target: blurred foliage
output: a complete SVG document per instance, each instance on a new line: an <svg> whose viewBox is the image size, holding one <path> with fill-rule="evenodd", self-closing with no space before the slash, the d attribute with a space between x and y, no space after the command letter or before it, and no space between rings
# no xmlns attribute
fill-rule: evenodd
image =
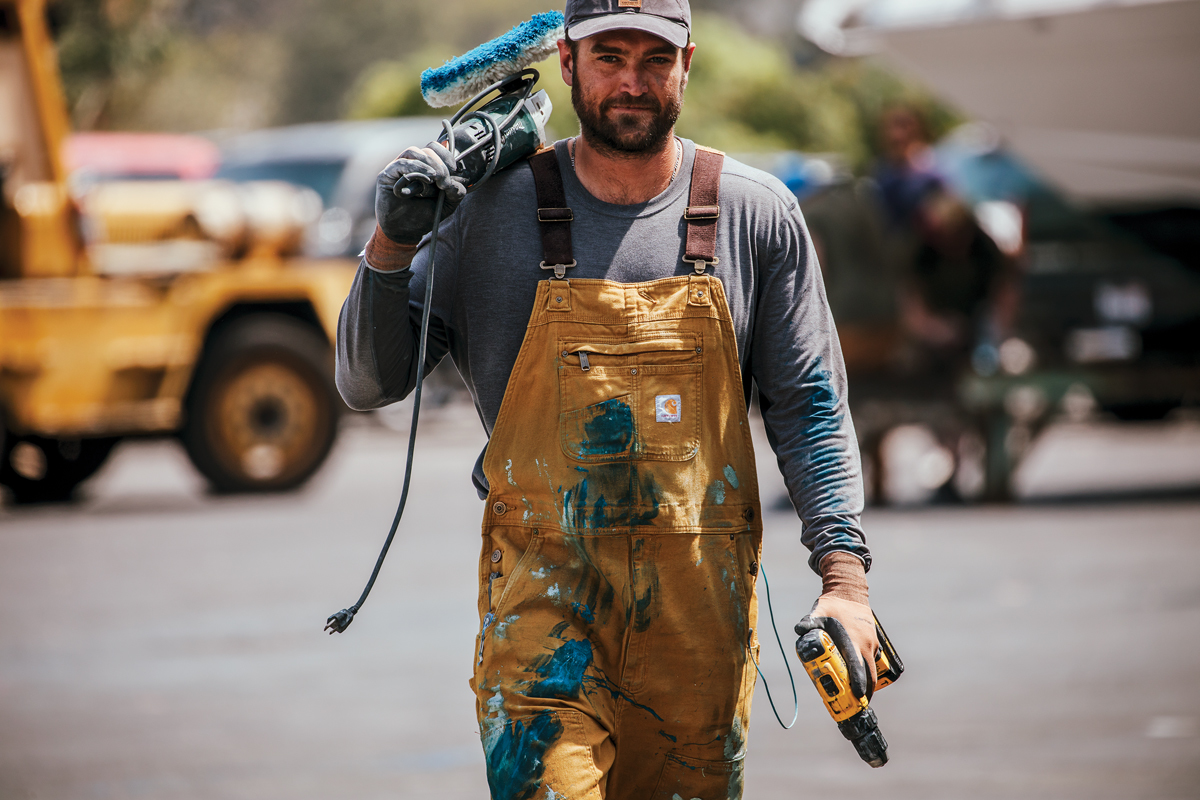
<svg viewBox="0 0 1200 800"><path fill-rule="evenodd" d="M886 106L903 102L920 109L936 139L961 120L927 93L873 63L859 60L827 59L815 67L801 67L782 44L744 31L726 17L707 12L694 15L693 38L697 45L683 111L677 129L680 135L734 153L786 149L840 154L855 169L863 170L878 153L876 121ZM428 48L416 57L382 62L367 71L351 93L347 114L354 119L432 113L419 94L419 72L427 66L439 64L456 53L444 48ZM557 56L535 66L543 73L539 86L547 91L555 108L550 125L555 136L572 135L579 127L570 103L570 90L560 78Z"/></svg>
<svg viewBox="0 0 1200 800"><path fill-rule="evenodd" d="M241 129L337 118L362 118L433 113L419 95L419 72L491 38L548 5L542 0L497 0L484 4L468 0L440 0L437 5L391 0L63 0L58 4L60 57L68 96L77 127L167 130ZM697 1L693 35L697 46L679 134L731 152L789 149L841 153L851 167L863 169L876 152L875 121L886 104L906 101L922 110L935 137L958 121L955 115L920 89L872 62L819 57L790 31L776 39L748 32L738 22L780 13L778 2ZM550 126L557 137L577 131L568 87L561 81L556 58L537 66L556 109ZM748 7L768 9L755 18Z"/></svg>
<svg viewBox="0 0 1200 800"><path fill-rule="evenodd" d="M68 99L78 126L85 128L103 126L115 110L117 117L125 116L114 96L121 94L133 97L154 81L174 34L170 26L170 3L163 0L63 0L52 8L52 24L60 31L58 41L61 67Z"/></svg>

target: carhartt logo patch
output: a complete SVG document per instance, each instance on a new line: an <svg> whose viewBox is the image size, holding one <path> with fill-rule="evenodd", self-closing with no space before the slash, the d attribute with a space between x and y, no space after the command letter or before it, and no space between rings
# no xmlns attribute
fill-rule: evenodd
<svg viewBox="0 0 1200 800"><path fill-rule="evenodd" d="M640 9L642 6L642 0L619 0L618 7L623 8L635 8Z"/></svg>
<svg viewBox="0 0 1200 800"><path fill-rule="evenodd" d="M681 399L680 395L659 395L655 397L656 415L656 421L660 422L677 423L681 421Z"/></svg>

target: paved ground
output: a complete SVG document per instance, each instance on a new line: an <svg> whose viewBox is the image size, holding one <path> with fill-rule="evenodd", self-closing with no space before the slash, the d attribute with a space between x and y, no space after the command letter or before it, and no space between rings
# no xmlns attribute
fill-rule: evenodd
<svg viewBox="0 0 1200 800"><path fill-rule="evenodd" d="M177 447L159 442L124 446L75 507L0 511L0 798L285 799L487 796L467 679L475 630L474 577L479 509L465 477L482 442L472 412L449 412L423 432L410 517L370 604L349 633L330 639L319 632L326 616L356 599L390 518L403 458L403 437L381 427L355 426L344 436L327 469L301 494L263 498L207 497ZM1200 775L1200 425L1080 428L1053 430L1022 471L1021 486L1031 500L1013 508L870 511L866 521L879 566L872 576L873 598L910 671L874 703L891 746L892 764L874 771L859 763L804 682L797 728L780 731L759 688L747 778L747 799L844 797L931 798L1196 798ZM791 512L767 517L766 561L780 624L788 628L813 599L819 582L805 571ZM778 653L764 657L777 701L791 699ZM780 492L770 457L760 459L766 493Z"/></svg>

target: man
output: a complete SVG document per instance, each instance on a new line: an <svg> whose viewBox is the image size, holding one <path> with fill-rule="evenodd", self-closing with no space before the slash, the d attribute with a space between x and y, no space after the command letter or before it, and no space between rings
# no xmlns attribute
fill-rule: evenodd
<svg viewBox="0 0 1200 800"><path fill-rule="evenodd" d="M759 387L764 417L825 587L814 613L841 619L869 667L876 645L864 574L870 558L858 522L863 496L841 358L814 257L794 198L777 180L673 136L694 51L687 0L569 0L559 62L581 122L580 134L497 176L464 199L440 148L409 149L381 175L377 206L379 223L342 313L338 346L338 385L350 406L371 409L400 399L414 387L418 323L429 263L420 231L432 223L432 201L418 199L396 180L405 175L444 188L454 213L440 228L428 365L450 354L471 392L490 439L473 477L486 503L479 573L481 626L472 678L493 798L738 798L758 645L755 585L760 554L761 514L746 407L752 378Z"/></svg>

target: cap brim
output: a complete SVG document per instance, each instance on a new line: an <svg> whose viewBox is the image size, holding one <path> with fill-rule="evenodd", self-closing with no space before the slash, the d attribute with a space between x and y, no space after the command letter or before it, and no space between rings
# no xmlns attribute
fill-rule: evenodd
<svg viewBox="0 0 1200 800"><path fill-rule="evenodd" d="M687 46L689 39L688 30L682 25L654 15L642 13L620 13L600 15L583 20L570 26L567 31L569 38L576 41L603 32L615 30L640 30L659 37L675 47L682 48Z"/></svg>

